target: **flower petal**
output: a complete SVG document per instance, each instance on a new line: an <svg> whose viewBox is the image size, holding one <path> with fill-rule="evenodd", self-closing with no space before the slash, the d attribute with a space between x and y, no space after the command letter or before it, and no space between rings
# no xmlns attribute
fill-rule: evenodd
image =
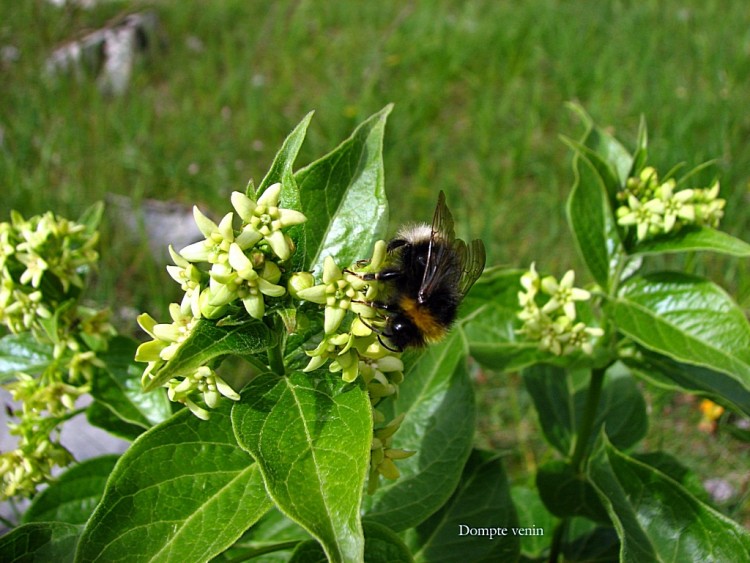
<svg viewBox="0 0 750 563"><path fill-rule="evenodd" d="M157 322L152 316L147 313L143 313L138 315L136 319L139 326L153 338L157 338L156 337L153 332L153 329Z"/></svg>
<svg viewBox="0 0 750 563"><path fill-rule="evenodd" d="M281 286L273 284L261 277L257 278L258 288L264 295L272 297L278 297L282 296L286 293L286 289Z"/></svg>
<svg viewBox="0 0 750 563"><path fill-rule="evenodd" d="M325 284L329 284L342 278L342 273L338 266L334 260L331 256L326 256L324 261L323 272L323 280Z"/></svg>
<svg viewBox="0 0 750 563"><path fill-rule="evenodd" d="M291 250L282 231L275 231L265 238L265 239L271 247L275 254L283 261L288 259L291 254Z"/></svg>
<svg viewBox="0 0 750 563"><path fill-rule="evenodd" d="M261 319L265 311L265 307L261 295L250 295L242 299L243 304L246 310L253 318L257 319Z"/></svg>
<svg viewBox="0 0 750 563"><path fill-rule="evenodd" d="M240 395L230 386L221 378L217 375L215 378L217 389L223 396L235 401L240 400Z"/></svg>
<svg viewBox="0 0 750 563"><path fill-rule="evenodd" d="M160 360L160 352L164 347L164 343L158 340L153 340L140 344L138 347L135 354L135 360L139 362L154 362Z"/></svg>
<svg viewBox="0 0 750 563"><path fill-rule="evenodd" d="M244 250L252 247L264 237L256 228L249 224L242 228L242 231L235 238L235 242Z"/></svg>
<svg viewBox="0 0 750 563"><path fill-rule="evenodd" d="M326 307L324 315L324 333L329 334L335 332L340 325L346 315L346 311L343 309L331 307Z"/></svg>
<svg viewBox="0 0 750 563"><path fill-rule="evenodd" d="M231 193L231 202L234 208L243 221L248 222L253 216L253 212L256 206L256 202L250 199L246 194L236 191Z"/></svg>
<svg viewBox="0 0 750 563"><path fill-rule="evenodd" d="M194 219L199 229L203 235L207 238L214 232L218 229L217 225L211 220L203 214L197 206L193 206L193 213ZM184 255L182 251L179 253Z"/></svg>
<svg viewBox="0 0 750 563"><path fill-rule="evenodd" d="M287 209L279 209L279 221L282 228L300 224L306 221L307 219L305 215L299 211Z"/></svg>
<svg viewBox="0 0 750 563"><path fill-rule="evenodd" d="M238 272L243 279L247 279L248 271L253 270L251 262L237 243L231 243L229 250L229 263L232 268Z"/></svg>
<svg viewBox="0 0 750 563"><path fill-rule="evenodd" d="M327 297L326 289L326 285L318 285L306 289L298 290L297 294L299 299L314 302L320 304L325 304Z"/></svg>
<svg viewBox="0 0 750 563"><path fill-rule="evenodd" d="M191 262L204 262L208 261L209 255L209 246L206 240L203 240L187 246L180 250L180 254L187 260Z"/></svg>
<svg viewBox="0 0 750 563"><path fill-rule="evenodd" d="M278 206L282 185L278 182L268 187L258 199L257 204L272 207Z"/></svg>

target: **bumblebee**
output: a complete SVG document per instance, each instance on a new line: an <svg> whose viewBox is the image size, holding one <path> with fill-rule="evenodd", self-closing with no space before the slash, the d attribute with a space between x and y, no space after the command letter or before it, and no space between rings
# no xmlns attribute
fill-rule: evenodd
<svg viewBox="0 0 750 563"><path fill-rule="evenodd" d="M402 228L387 246L388 255L385 268L375 273L364 274L363 279L385 282L386 290L384 300L368 304L385 312L385 326L378 334L387 338L393 348L381 341L386 347L395 351L401 351L408 347L421 347L442 339L456 319L458 307L465 295L482 273L487 258L482 240L476 239L467 244L463 240L455 238L453 218L445 202L445 195L441 190L431 225L424 224Z"/></svg>

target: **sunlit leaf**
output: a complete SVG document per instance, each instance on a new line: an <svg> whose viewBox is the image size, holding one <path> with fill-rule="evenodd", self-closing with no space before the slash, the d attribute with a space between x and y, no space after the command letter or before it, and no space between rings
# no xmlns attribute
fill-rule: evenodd
<svg viewBox="0 0 750 563"><path fill-rule="evenodd" d="M363 485L369 463L372 426L370 402L364 390L355 384L345 384L338 375L322 371L313 373L294 372L285 378L269 373L257 377L243 391L241 401L235 405L232 415L233 424L239 443L256 459L269 494L283 512L300 524L320 541L332 561L349 561L361 559L364 547L360 517L360 507Z"/></svg>
<svg viewBox="0 0 750 563"><path fill-rule="evenodd" d="M41 344L29 331L17 334L8 334L0 338L0 382L7 381L15 377L16 372L34 374L43 371L52 360L52 346L48 344Z"/></svg>
<svg viewBox="0 0 750 563"><path fill-rule="evenodd" d="M82 534L76 558L80 561L111 561L127 553L128 561L205 561L222 552L239 538L243 532L271 507L258 468L249 455L237 445L232 431L228 402L212 411L210 421L200 420L185 409L141 435L122 456L108 482L101 501Z"/></svg>
<svg viewBox="0 0 750 563"><path fill-rule="evenodd" d="M161 386L174 377L188 374L201 366L208 364L212 359L229 354L241 355L261 352L273 344L276 338L262 321L250 318L242 321L226 324L212 320L201 318L196 323L187 339L183 341L171 359L154 371L153 378L144 387L144 391L150 391Z"/></svg>
<svg viewBox="0 0 750 563"><path fill-rule="evenodd" d="M633 277L624 284L618 297L609 304L611 316L620 331L645 348L676 361L708 370L692 370L686 375L697 381L700 385L718 390L734 390L732 400L739 404L747 404L750 399L750 324L742 311L722 289L705 279L674 272ZM672 370L664 370L663 375L672 378Z"/></svg>
<svg viewBox="0 0 750 563"><path fill-rule="evenodd" d="M582 257L594 279L604 288L608 289L618 255L623 252L622 246L605 182L592 162L579 152L574 159L575 182L569 197L567 208L568 218L580 256Z"/></svg>
<svg viewBox="0 0 750 563"><path fill-rule="evenodd" d="M683 227L679 231L637 243L631 254L638 255L705 251L745 258L750 256L750 245L742 240L732 236L727 233L706 227Z"/></svg>
<svg viewBox="0 0 750 563"><path fill-rule="evenodd" d="M393 106L389 105L360 124L349 138L328 154L295 173L295 179L299 187L302 209L309 220L304 224L305 240L303 269L320 271L324 258L329 254L344 268L359 259L369 258L373 242L384 237L388 222L387 200L385 196L382 154L383 138L386 120Z"/></svg>

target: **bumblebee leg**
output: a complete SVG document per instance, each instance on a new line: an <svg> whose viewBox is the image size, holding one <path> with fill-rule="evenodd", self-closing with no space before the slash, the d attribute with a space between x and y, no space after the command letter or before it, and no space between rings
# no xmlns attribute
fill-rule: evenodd
<svg viewBox="0 0 750 563"><path fill-rule="evenodd" d="M352 304L353 303L363 304L375 309L386 311L394 311L398 310L398 307L392 304L382 302L372 301L352 300Z"/></svg>
<svg viewBox="0 0 750 563"><path fill-rule="evenodd" d="M380 344L386 349L395 353L399 353L403 352L403 349L397 348L393 348L391 347L383 341L382 336L386 336L388 339L387 335L381 334L377 334L377 338Z"/></svg>
<svg viewBox="0 0 750 563"><path fill-rule="evenodd" d="M404 274L399 270L393 270L387 269L379 272L371 273L359 274L358 277L365 281L388 281L395 280L399 278Z"/></svg>
<svg viewBox="0 0 750 563"><path fill-rule="evenodd" d="M389 339L390 335L384 331L376 328L372 326L360 317L360 321L366 326L372 330L377 336L379 343L385 348L390 351L397 353L403 352L403 349L399 348L394 348L390 346L385 342L384 343L383 337Z"/></svg>

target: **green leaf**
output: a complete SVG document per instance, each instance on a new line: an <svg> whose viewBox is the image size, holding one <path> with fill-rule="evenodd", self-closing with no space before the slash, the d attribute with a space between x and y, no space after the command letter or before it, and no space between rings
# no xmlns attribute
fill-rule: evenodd
<svg viewBox="0 0 750 563"><path fill-rule="evenodd" d="M614 523L622 543L620 558L622 562L660 561L671 562L694 561L750 561L750 533L738 524L701 502L676 482L660 472L621 453L606 442L599 454L592 460L590 471L591 478Z"/></svg>
<svg viewBox="0 0 750 563"><path fill-rule="evenodd" d="M476 411L473 389L468 375L465 361L467 346L460 330L453 330L441 344L428 347L418 360L408 365L397 398L377 406L388 420L403 413L405 418L393 438L393 447L417 452L412 457L396 462L401 475L396 481L382 482L376 494L365 498L365 513L367 518L381 523L398 532L417 525L422 522L444 504L456 488L473 443Z"/></svg>
<svg viewBox="0 0 750 563"><path fill-rule="evenodd" d="M692 370L687 376L706 388L730 390L738 394L728 399L746 405L750 398L750 326L742 311L723 290L711 282L701 278L673 272L633 277L624 284L618 297L609 303L611 317L620 331L645 348L682 363L692 364L710 371ZM671 370L663 373L671 378Z"/></svg>
<svg viewBox="0 0 750 563"><path fill-rule="evenodd" d="M570 464L561 460L554 460L540 466L536 476L536 483L540 496L548 510L553 514L561 518L580 516L599 522L609 523L609 519L606 511L597 495L596 491L585 474L576 472Z"/></svg>
<svg viewBox="0 0 750 563"><path fill-rule="evenodd" d="M75 465L63 473L45 489L36 496L23 516L23 523L51 521L57 521L77 525L85 524L102 496L106 482L119 458L117 455L108 455L86 460Z"/></svg>
<svg viewBox="0 0 750 563"><path fill-rule="evenodd" d="M542 534L536 533L522 535L520 545L522 555L528 559L540 559L549 547L555 520L551 513L547 510L539 496L538 491L529 487L516 485L511 488L510 492L517 514L519 527L534 530L540 530Z"/></svg>
<svg viewBox="0 0 750 563"><path fill-rule="evenodd" d="M141 378L144 366L135 362L134 357L137 346L135 341L122 337L115 337L109 343L108 349L97 356L105 363L106 368L99 371L93 380L91 394L99 405L92 410L96 415L96 409L103 407L107 409L117 418L124 422L123 428L125 434L129 436L132 425L144 430L172 415L170 403L164 392L145 394L141 388ZM103 429L112 431L119 435L117 425L113 424ZM93 422L104 420L112 421L99 416L88 419Z"/></svg>
<svg viewBox="0 0 750 563"><path fill-rule="evenodd" d="M365 555L364 559L365 563L408 563L413 561L411 554L406 546L399 536L386 526L375 522L371 522L364 520L363 525L365 536Z"/></svg>
<svg viewBox="0 0 750 563"><path fill-rule="evenodd" d="M605 526L597 524L586 518L574 517L570 521L562 551L566 561L605 562L619 561L620 542L615 529L610 525Z"/></svg>
<svg viewBox="0 0 750 563"><path fill-rule="evenodd" d="M101 429L121 439L132 442L145 431L143 426L126 422L120 417L115 414L108 406L98 401L94 400L86 407L85 415L88 422L93 426Z"/></svg>
<svg viewBox="0 0 750 563"><path fill-rule="evenodd" d="M545 438L555 448L564 455L571 455L587 397L589 380L588 372L582 372L577 382L565 370L542 363L523 370L524 383L534 403ZM629 371L619 363L607 370L594 424L594 437L598 432L598 428L604 426L610 440L623 449L634 445L646 435L648 420L645 401Z"/></svg>
<svg viewBox="0 0 750 563"><path fill-rule="evenodd" d="M750 245L742 240L721 231L706 227L699 227L684 227L678 231L652 239L648 239L636 245L631 254L637 255L706 251L744 258L750 256Z"/></svg>
<svg viewBox="0 0 750 563"><path fill-rule="evenodd" d="M274 506L267 513L245 532L235 545L221 555L226 559L232 561L241 561L248 560L259 555L273 553L278 556L287 555L283 560L287 561L289 552L293 550L299 543L310 540L310 534L295 522L282 513Z"/></svg>
<svg viewBox="0 0 750 563"><path fill-rule="evenodd" d="M516 315L520 310L518 294L522 287L520 283L521 270L494 270L484 274L473 287L464 300L460 312L462 319L459 326L464 333L472 356L486 367L500 371L513 371L542 360L548 355L540 351L537 343L526 342L514 332L522 326Z"/></svg>
<svg viewBox="0 0 750 563"><path fill-rule="evenodd" d="M567 106L576 113L587 128L581 143L599 157L601 161L605 162L619 181L620 186L624 185L632 170L634 159L630 154L616 138L594 124L593 120L580 105L572 103ZM645 123L642 119L639 130L638 145L638 151L644 151L646 146L646 134Z"/></svg>
<svg viewBox="0 0 750 563"><path fill-rule="evenodd" d="M256 194L259 195L263 193L266 188L278 182L286 187L292 185L293 181L293 166L299 151L305 138L307 129L314 113L312 110L302 120L288 136L277 153L269 170L264 178L258 187ZM284 195L291 196L292 194L282 192L282 207L287 207L283 204L290 202L284 200ZM296 209L300 208L292 204L291 208Z"/></svg>
<svg viewBox="0 0 750 563"><path fill-rule="evenodd" d="M563 137L563 141L574 151L576 157L584 158L591 166L594 172L599 178L605 189L608 201L613 201L622 184L616 171L609 162L594 149L580 142Z"/></svg>
<svg viewBox="0 0 750 563"><path fill-rule="evenodd" d="M61 522L27 523L0 537L0 560L7 563L46 562L65 563L72 562L80 530L78 526Z"/></svg>
<svg viewBox="0 0 750 563"><path fill-rule="evenodd" d="M740 381L727 376L727 374L699 366L678 362L660 354L641 348L637 358L629 358L626 363L634 373L660 387L678 391L701 395L727 407L750 415L750 394Z"/></svg>
<svg viewBox="0 0 750 563"><path fill-rule="evenodd" d="M302 206L299 189L294 177L293 166L306 135L306 132L314 112L309 112L284 141L273 162L268 172L260 184L255 195L256 199L271 185L277 182L282 183L282 188L279 207L302 211ZM291 259L291 271L297 271L304 270L304 260L306 245L305 234L305 224L293 226L287 230L287 234L292 238L297 249Z"/></svg>
<svg viewBox="0 0 750 563"><path fill-rule="evenodd" d="M564 455L568 456L572 453L573 443L577 426L576 415L576 403L574 399L575 391L571 388L572 382L565 369L545 364L537 364L525 369L522 373L524 384L534 404L543 434L548 443Z"/></svg>
<svg viewBox="0 0 750 563"><path fill-rule="evenodd" d="M605 380L594 426L594 433L599 426L603 426L609 441L619 448L624 449L632 447L645 437L648 430L648 418L646 402L634 378L624 366L618 363L608 369L605 376ZM576 397L577 414L581 414L584 410L585 398L584 393L578 393Z"/></svg>
<svg viewBox="0 0 750 563"><path fill-rule="evenodd" d="M308 540L298 545L295 549L288 563L328 563L328 559L325 552L320 544L313 540Z"/></svg>
<svg viewBox="0 0 750 563"><path fill-rule="evenodd" d="M699 476L693 471L685 466L677 459L669 453L661 451L656 452L636 453L630 456L635 460L645 464L657 470L678 483L699 500L710 505L710 497L703 485Z"/></svg>
<svg viewBox="0 0 750 563"><path fill-rule="evenodd" d="M605 181L593 163L582 153L578 153L574 158L575 181L568 200L567 209L568 220L579 252L594 279L604 288L608 288L619 256L624 252L610 202L610 198Z"/></svg>
<svg viewBox="0 0 750 563"><path fill-rule="evenodd" d="M304 252L305 258L301 269L312 270L321 268L326 255L334 256L341 267L348 266L359 259L369 258L374 241L384 237L388 222L387 200L385 195L382 150L385 123L393 105L389 105L361 124L352 135L329 154L296 172L295 179L299 187L302 209L308 219L304 226L305 237Z"/></svg>
<svg viewBox="0 0 750 563"><path fill-rule="evenodd" d="M385 526L372 522L362 521L365 537L365 544L364 563L408 563L414 560L401 539L395 533ZM320 544L314 541L306 541L296 548L289 562L294 563L327 563L328 560Z"/></svg>
<svg viewBox="0 0 750 563"><path fill-rule="evenodd" d="M160 387L174 377L188 374L201 366L206 365L213 359L229 354L241 355L261 352L274 343L275 337L262 321L250 318L229 324L201 318L193 328L189 336L180 346L172 358L154 371L152 380L144 385L144 391L149 391Z"/></svg>
<svg viewBox="0 0 750 563"><path fill-rule="evenodd" d="M238 442L256 459L269 494L283 512L300 524L319 540L331 561L352 561L361 559L364 547L360 518L360 506L363 486L369 462L372 433L371 407L366 393L360 386L344 383L339 376L323 371L309 373L295 372L285 378L268 373L255 378L243 391L241 401L234 406L232 420Z"/></svg>
<svg viewBox="0 0 750 563"><path fill-rule="evenodd" d="M417 561L456 561L460 560L477 561L515 561L520 553L520 543L519 526L514 506L511 499L507 478L500 458L489 456L475 450L467 461L458 487L446 504L413 531L408 541ZM496 528L494 538L484 537L479 538L472 531L489 528Z"/></svg>
<svg viewBox="0 0 750 563"><path fill-rule="evenodd" d="M77 561L112 561L127 553L128 561L205 561L222 552L239 538L245 530L262 516L272 506L266 495L258 467L250 456L237 445L231 426L228 400L217 409L213 410L209 421L202 421L185 409L141 435L122 456L108 482L102 500L82 533L77 556Z"/></svg>
<svg viewBox="0 0 750 563"><path fill-rule="evenodd" d="M0 339L0 383L15 378L17 372L22 372L30 374L37 374L43 371L52 360L52 347L48 344L40 343L29 331L18 334L8 334Z"/></svg>

